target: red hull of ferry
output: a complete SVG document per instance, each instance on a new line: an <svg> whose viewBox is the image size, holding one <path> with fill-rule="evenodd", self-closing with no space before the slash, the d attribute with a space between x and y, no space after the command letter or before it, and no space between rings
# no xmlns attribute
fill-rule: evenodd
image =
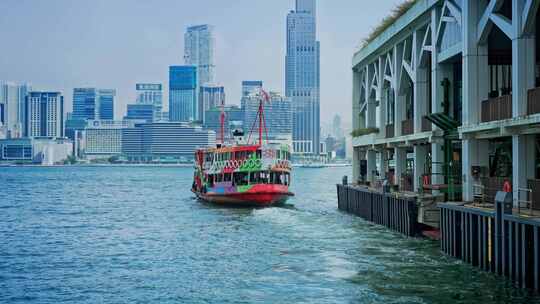
<svg viewBox="0 0 540 304"><path fill-rule="evenodd" d="M288 187L284 186L270 185L256 185L246 192L240 193L226 193L222 194L218 193L205 193L195 192L198 198L211 203L226 205L251 206L264 207L281 204L285 203L289 197L295 196L294 194L288 191Z"/></svg>

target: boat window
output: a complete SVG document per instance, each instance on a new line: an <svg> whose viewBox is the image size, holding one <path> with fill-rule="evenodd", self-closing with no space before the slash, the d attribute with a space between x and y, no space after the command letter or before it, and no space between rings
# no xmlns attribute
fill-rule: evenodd
<svg viewBox="0 0 540 304"><path fill-rule="evenodd" d="M262 153L262 151L261 150L257 150L256 153L256 157L259 159L263 158L261 157Z"/></svg>
<svg viewBox="0 0 540 304"><path fill-rule="evenodd" d="M210 187L213 187L214 183L214 175L208 175L208 182Z"/></svg>
<svg viewBox="0 0 540 304"><path fill-rule="evenodd" d="M221 183L223 180L223 175L221 174L217 174L216 177L215 181L218 183Z"/></svg>
<svg viewBox="0 0 540 304"><path fill-rule="evenodd" d="M251 172L249 176L249 180L250 184L258 184L260 182L259 179L260 175L259 172Z"/></svg>
<svg viewBox="0 0 540 304"><path fill-rule="evenodd" d="M242 186L248 185L249 183L248 174L243 172L235 172L234 175L233 185Z"/></svg>
<svg viewBox="0 0 540 304"><path fill-rule="evenodd" d="M282 184L280 177L281 174L277 172L271 172L270 175L270 183L272 184L276 184L278 185Z"/></svg>
<svg viewBox="0 0 540 304"><path fill-rule="evenodd" d="M231 182L232 180L232 174L230 173L225 173L224 176L224 182Z"/></svg>
<svg viewBox="0 0 540 304"><path fill-rule="evenodd" d="M269 182L269 177L270 177L268 172L263 171L261 172L260 173L260 182L264 184L268 184Z"/></svg>

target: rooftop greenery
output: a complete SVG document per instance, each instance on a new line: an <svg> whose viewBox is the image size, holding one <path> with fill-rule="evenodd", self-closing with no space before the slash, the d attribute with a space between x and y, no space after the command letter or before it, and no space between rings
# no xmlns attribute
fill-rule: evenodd
<svg viewBox="0 0 540 304"><path fill-rule="evenodd" d="M363 39L361 47L363 48L381 34L389 27L398 19L406 13L418 0L405 0L400 4L399 4L393 9L389 15L382 19L381 23L373 29L367 37Z"/></svg>

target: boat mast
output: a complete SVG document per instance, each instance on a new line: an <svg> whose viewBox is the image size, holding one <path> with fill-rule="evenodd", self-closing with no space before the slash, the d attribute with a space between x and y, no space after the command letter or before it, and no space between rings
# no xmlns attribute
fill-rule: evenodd
<svg viewBox="0 0 540 304"><path fill-rule="evenodd" d="M263 129L264 129L266 137L267 140L268 138L268 131L266 127L266 124L264 116L264 102L268 102L270 98L269 97L268 93L261 89L259 96L259 104L257 114L249 133L248 142L250 142L251 136L256 125L256 124L258 120L259 126L259 141L258 145L262 147L263 141Z"/></svg>
<svg viewBox="0 0 540 304"><path fill-rule="evenodd" d="M225 144L224 139L224 129L225 117L224 104L224 100L222 100L221 103L220 124L220 140L222 145L224 145Z"/></svg>

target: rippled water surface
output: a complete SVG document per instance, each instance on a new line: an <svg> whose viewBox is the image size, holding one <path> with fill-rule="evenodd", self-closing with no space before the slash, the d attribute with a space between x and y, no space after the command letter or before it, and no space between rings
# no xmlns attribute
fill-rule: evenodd
<svg viewBox="0 0 540 304"><path fill-rule="evenodd" d="M187 168L111 167L67 167L63 168L0 168L0 302L11 303L328 303L507 303L531 303L537 300L523 290L515 288L491 274L485 273L440 254L437 243L421 239L408 239L390 231L338 211L334 183L350 172L348 168L299 169L294 172L294 191L298 195L285 206L263 209L228 209L202 203L194 199L190 191L192 171Z"/></svg>

